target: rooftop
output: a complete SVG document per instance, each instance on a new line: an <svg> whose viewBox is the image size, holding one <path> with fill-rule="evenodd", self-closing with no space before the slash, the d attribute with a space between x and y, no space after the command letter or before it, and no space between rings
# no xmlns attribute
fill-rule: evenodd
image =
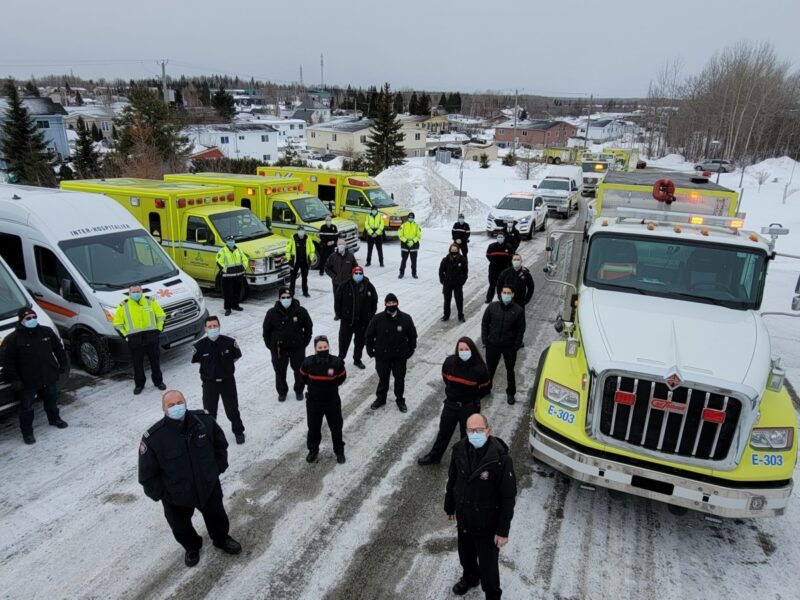
<svg viewBox="0 0 800 600"><path fill-rule="evenodd" d="M248 122L234 126L219 124L210 124L206 125L202 124L192 125L186 127L186 131L197 131L231 133L240 133L249 131L258 132L277 132L277 130L268 124L264 123L260 123Z"/></svg>
<svg viewBox="0 0 800 600"><path fill-rule="evenodd" d="M64 115L68 114L62 105L55 102L49 97L22 97L22 103L28 111L31 116L60 115ZM5 113L8 109L8 103L6 99L0 97L0 116L5 116Z"/></svg>
<svg viewBox="0 0 800 600"><path fill-rule="evenodd" d="M309 129L351 133L371 128L373 124L372 119L363 118L365 119L351 119L331 121L315 125L309 128Z"/></svg>

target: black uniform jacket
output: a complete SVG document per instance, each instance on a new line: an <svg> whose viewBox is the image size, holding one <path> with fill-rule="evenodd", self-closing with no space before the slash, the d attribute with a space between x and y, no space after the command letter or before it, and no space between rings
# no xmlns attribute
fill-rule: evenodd
<svg viewBox="0 0 800 600"><path fill-rule="evenodd" d="M324 269L326 274L330 277L336 286L342 285L352 278L352 269L359 265L355 255L347 249L343 255L337 251L330 255L327 261Z"/></svg>
<svg viewBox="0 0 800 600"><path fill-rule="evenodd" d="M408 359L413 355L417 342L417 333L411 316L398 310L396 316L392 317L385 311L379 313L374 316L368 325L365 336L365 344L368 355L378 360Z"/></svg>
<svg viewBox="0 0 800 600"><path fill-rule="evenodd" d="M223 432L214 419L203 410L189 410L183 419L178 421L165 417L149 428L142 438L139 448L139 482L143 487L146 495L155 501L163 500L176 506L195 507L203 506L219 483L219 476L228 468L227 451L228 444Z"/></svg>
<svg viewBox="0 0 800 600"><path fill-rule="evenodd" d="M322 245L332 250L335 249L338 237L338 229L336 225L332 224L331 225L323 224L320 228L319 236Z"/></svg>
<svg viewBox="0 0 800 600"><path fill-rule="evenodd" d="M351 324L360 323L365 328L377 311L377 305L378 301L376 289L366 276L361 283L356 283L352 278L338 288L334 300L334 313L347 323Z"/></svg>
<svg viewBox="0 0 800 600"><path fill-rule="evenodd" d="M273 352L279 352L283 348L304 348L310 343L313 332L313 323L307 310L301 306L297 300L293 299L289 308L285 309L278 300L266 313L263 324L263 337L265 345Z"/></svg>
<svg viewBox="0 0 800 600"><path fill-rule="evenodd" d="M498 300L488 305L482 318L481 337L484 345L521 348L526 325L524 309L512 301L507 305Z"/></svg>
<svg viewBox="0 0 800 600"><path fill-rule="evenodd" d="M471 535L496 535L507 538L514 511L516 492L516 481L512 460L508 453L508 447L504 441L491 435L482 448L476 450L465 437L453 446L444 505L445 512L449 515L456 515L459 529Z"/></svg>
<svg viewBox="0 0 800 600"><path fill-rule="evenodd" d="M524 306L530 301L534 293L534 282L529 270L523 266L517 271L512 266L504 270L500 275L497 281L497 292L499 296L503 287L510 287L514 292L514 300Z"/></svg>
<svg viewBox="0 0 800 600"><path fill-rule="evenodd" d="M330 401L339 399L338 388L346 379L345 362L337 356L328 353L322 354L318 353L305 358L299 371L308 388L308 399L312 401Z"/></svg>
<svg viewBox="0 0 800 600"><path fill-rule="evenodd" d="M458 240L462 240L461 246L466 245L469 241L471 233L469 224L456 222L452 228L452 239L454 242Z"/></svg>
<svg viewBox="0 0 800 600"><path fill-rule="evenodd" d="M59 337L50 327L39 325L34 328L28 328L19 323L14 330L5 338L0 346L0 364L3 368L5 378L15 390L30 389L38 389L46 385L58 382L59 374L67 367L67 357Z"/></svg>
<svg viewBox="0 0 800 600"><path fill-rule="evenodd" d="M448 253L448 256L442 259L439 269L439 277L440 283L444 286L452 288L462 287L466 283L468 276L468 262L466 257L459 253L453 255Z"/></svg>
<svg viewBox="0 0 800 600"><path fill-rule="evenodd" d="M499 275L502 271L511 266L513 252L506 243L501 244L495 241L488 246L486 252L486 256L489 261L489 274Z"/></svg>
<svg viewBox="0 0 800 600"><path fill-rule="evenodd" d="M451 355L446 358L442 366L442 375L445 385L445 391L446 401L459 402L463 404L479 404L480 399L490 393L492 384L486 365L475 357L471 357L469 361L463 361L456 355Z"/></svg>
<svg viewBox="0 0 800 600"><path fill-rule="evenodd" d="M215 342L206 337L195 342L191 362L200 364L200 379L209 380L226 379L234 376L235 368L234 362L242 356L240 348L234 339L220 334Z"/></svg>

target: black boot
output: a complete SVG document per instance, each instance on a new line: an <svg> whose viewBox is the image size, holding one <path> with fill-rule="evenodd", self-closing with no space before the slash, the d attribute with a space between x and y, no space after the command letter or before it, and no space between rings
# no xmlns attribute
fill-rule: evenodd
<svg viewBox="0 0 800 600"><path fill-rule="evenodd" d="M199 561L199 549L195 549L193 550L187 550L185 553L184 562L187 567L193 567L197 565Z"/></svg>
<svg viewBox="0 0 800 600"><path fill-rule="evenodd" d="M309 463L314 463L320 451L316 450L309 450L309 451L306 457L306 461Z"/></svg>
<svg viewBox="0 0 800 600"><path fill-rule="evenodd" d="M480 583L480 581L476 581L471 583L462 577L452 588L453 593L459 596L463 596L472 588L477 587Z"/></svg>
<svg viewBox="0 0 800 600"><path fill-rule="evenodd" d="M431 465L440 463L440 459L435 457L430 454L427 454L417 460L418 465L423 466Z"/></svg>
<svg viewBox="0 0 800 600"><path fill-rule="evenodd" d="M240 553L242 549L241 545L235 540L232 537L228 536L224 541L220 542L214 542L214 546L222 550L227 554L236 555Z"/></svg>
<svg viewBox="0 0 800 600"><path fill-rule="evenodd" d="M59 417L57 417L53 419L52 420L48 419L49 425L56 427L60 429L68 428L68 424Z"/></svg>

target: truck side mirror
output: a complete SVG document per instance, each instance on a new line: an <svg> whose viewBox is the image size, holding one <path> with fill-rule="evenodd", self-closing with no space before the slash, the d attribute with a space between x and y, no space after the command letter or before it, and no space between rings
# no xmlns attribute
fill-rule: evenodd
<svg viewBox="0 0 800 600"><path fill-rule="evenodd" d="M546 263L544 270L545 274L552 275L555 273L558 259L560 242L560 239L552 235L548 239L546 249L547 254Z"/></svg>
<svg viewBox="0 0 800 600"><path fill-rule="evenodd" d="M203 244L207 244L209 240L209 233L208 229L204 228L199 228L195 230L195 242Z"/></svg>
<svg viewBox="0 0 800 600"><path fill-rule="evenodd" d="M800 276L798 276L798 280L795 289L795 294L800 294Z"/></svg>
<svg viewBox="0 0 800 600"><path fill-rule="evenodd" d="M391 199L394 200L394 194L393 191L390 195Z"/></svg>

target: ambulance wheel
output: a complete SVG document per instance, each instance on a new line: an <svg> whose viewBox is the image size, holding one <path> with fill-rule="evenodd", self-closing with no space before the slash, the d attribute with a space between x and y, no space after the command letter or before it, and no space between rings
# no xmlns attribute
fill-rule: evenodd
<svg viewBox="0 0 800 600"><path fill-rule="evenodd" d="M561 164L562 161L561 160L559 157L555 157L553 161L554 164L557 165Z"/></svg>
<svg viewBox="0 0 800 600"><path fill-rule="evenodd" d="M83 369L90 374L95 375L99 375L109 370L113 364L113 360L107 344L102 338L93 333L83 333L77 336L75 344L75 353Z"/></svg>
<svg viewBox="0 0 800 600"><path fill-rule="evenodd" d="M539 231L545 231L547 226L548 220L548 216L549 215L545 214L541 227L540 226Z"/></svg>

